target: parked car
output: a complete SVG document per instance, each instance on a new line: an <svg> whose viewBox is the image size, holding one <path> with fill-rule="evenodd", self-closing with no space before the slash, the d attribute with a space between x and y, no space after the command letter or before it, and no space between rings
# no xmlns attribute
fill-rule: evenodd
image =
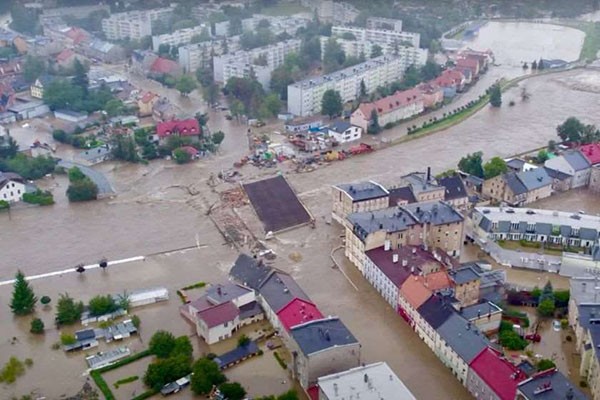
<svg viewBox="0 0 600 400"><path fill-rule="evenodd" d="M554 320L552 324L553 330L557 332L559 332L561 329L561 324L559 320Z"/></svg>
<svg viewBox="0 0 600 400"><path fill-rule="evenodd" d="M163 396L167 396L179 392L180 388L180 387L176 382L172 382L163 386L163 387L160 392Z"/></svg>
<svg viewBox="0 0 600 400"><path fill-rule="evenodd" d="M531 333L533 334L527 334L524 339L537 343L541 341L541 337L540 335L536 333Z"/></svg>

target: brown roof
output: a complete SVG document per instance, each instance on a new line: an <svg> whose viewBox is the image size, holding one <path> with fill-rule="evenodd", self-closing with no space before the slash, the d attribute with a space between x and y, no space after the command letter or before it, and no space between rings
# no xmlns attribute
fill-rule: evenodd
<svg viewBox="0 0 600 400"><path fill-rule="evenodd" d="M223 324L227 322L232 321L239 315L239 309L230 301L226 302L208 309L198 312L198 319L204 321L208 328L212 328Z"/></svg>
<svg viewBox="0 0 600 400"><path fill-rule="evenodd" d="M379 115L388 113L401 108L423 100L423 95L420 90L416 88L403 91L399 91L391 95L378 100L372 103L363 103L358 107L365 116L369 119L373 109L376 109Z"/></svg>
<svg viewBox="0 0 600 400"><path fill-rule="evenodd" d="M432 291L425 287L417 275L413 277L409 278L403 283L400 292L410 305L415 309L419 308L423 304L431 297Z"/></svg>

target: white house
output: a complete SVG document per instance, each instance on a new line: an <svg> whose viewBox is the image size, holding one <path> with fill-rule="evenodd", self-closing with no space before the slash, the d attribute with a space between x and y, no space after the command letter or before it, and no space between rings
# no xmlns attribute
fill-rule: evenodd
<svg viewBox="0 0 600 400"><path fill-rule="evenodd" d="M208 309L198 312L197 317L196 327L198 335L202 337L209 345L231 337L239 327L240 315L239 309L230 301L229 301Z"/></svg>
<svg viewBox="0 0 600 400"><path fill-rule="evenodd" d="M578 150L568 150L563 155L547 160L544 164L544 166L573 176L571 187L571 189L587 186L588 185L591 173L591 165L588 159Z"/></svg>
<svg viewBox="0 0 600 400"><path fill-rule="evenodd" d="M337 142L342 143L358 140L361 138L363 129L361 127L353 125L347 122L339 120L329 125L328 130L328 134L336 140Z"/></svg>
<svg viewBox="0 0 600 400"><path fill-rule="evenodd" d="M0 200L5 201L10 203L15 202L22 200L23 195L25 192L25 182L23 178L19 175L14 173L8 172L0 172Z"/></svg>

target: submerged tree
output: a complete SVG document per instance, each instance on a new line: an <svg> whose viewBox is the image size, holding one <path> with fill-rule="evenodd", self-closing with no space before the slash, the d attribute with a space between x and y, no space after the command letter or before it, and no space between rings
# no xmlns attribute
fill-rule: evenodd
<svg viewBox="0 0 600 400"><path fill-rule="evenodd" d="M16 315L26 315L31 313L34 311L37 300L33 291L26 279L24 274L19 270L16 275L15 278L13 293L10 305L12 312Z"/></svg>

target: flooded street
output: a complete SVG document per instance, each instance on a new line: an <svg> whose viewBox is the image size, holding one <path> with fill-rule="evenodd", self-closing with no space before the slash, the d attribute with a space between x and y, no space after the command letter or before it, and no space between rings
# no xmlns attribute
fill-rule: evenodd
<svg viewBox="0 0 600 400"><path fill-rule="evenodd" d="M70 268L79 263L93 263L104 257L119 259L142 255L152 255L145 261L123 264L105 271L91 270L80 276L74 273L32 282L37 295L51 295L54 305L59 293L67 292L77 299L87 301L96 294L113 293L156 286L166 286L172 292L170 301L134 311L142 319L141 338L128 341L133 350L142 350L154 330L167 327L176 335L191 335L192 331L179 315L176 289L196 281L218 282L223 280L236 257L236 251L226 244L206 213L219 198L206 183L209 175L227 169L247 152L246 127L233 121L226 121L220 113L211 112L209 124L213 131L221 129L227 134L217 156L181 167L166 161L154 161L147 165L134 165L112 162L95 167L106 175L117 191L117 197L91 203L69 204L63 195L67 185L66 177L46 178L39 185L55 190L57 204L51 207L18 209L0 215L0 281L12 278L18 267L29 275ZM325 224L331 213L329 186L336 183L370 179L392 182L404 174L431 166L435 174L452 167L467 153L483 150L485 160L497 155L507 156L541 146L556 138L555 127L570 116L577 116L587 123L600 124L600 95L592 90L581 91L581 82L600 81L600 71L576 70L570 72L534 77L505 93L501 109L487 107L463 123L445 131L352 159L322 167L311 173L295 174L292 165L278 165L317 220L317 229L301 228L279 235L267 244L278 254L274 265L292 274L325 315L339 315L362 344L363 362L387 361L418 399L468 399L467 392L410 328L343 257L339 260L356 290L334 266L329 257L331 250L341 244L341 228ZM34 359L34 365L16 384L0 387L0 398L22 395L38 388L51 399L76 392L85 381L83 354L67 356L60 350L50 350L50 346L58 340L59 334L52 326L53 310L37 310L49 330L41 339L28 333L30 318L13 319L4 305L0 315L0 363L12 355ZM241 369L230 372L257 394L266 388L277 394L283 387L270 374L253 383L249 371ZM573 33L562 31L553 41L561 52L549 58L571 57L567 51L580 51ZM523 74L521 68L503 66L491 68L478 90L485 90L496 78ZM278 169L263 170L247 165L240 170L245 181L274 174ZM177 100L181 108L192 113L205 107L195 93L191 98ZM529 61L547 55L527 46L519 56ZM523 32L502 33L508 50ZM266 351L256 368L272 368L273 356ZM0 286L0 305L9 303L11 286ZM125 398L142 385L137 382L124 387L122 394ZM250 226L261 226L247 205L240 213L251 216ZM529 101L522 102L519 95L524 85L531 94ZM113 380L136 374L141 376L143 371L126 370ZM481 93L475 91L458 100L467 102ZM521 280L520 272L510 270L509 279ZM204 351L198 340L194 339L197 356ZM539 276L527 271L528 281L535 282ZM301 256L294 261L289 256L293 251ZM511 98L517 103L514 107L507 106ZM588 212L600 212L578 204ZM17 344L11 344L11 337L19 338ZM255 228L257 236L262 237L263 231ZM182 251L173 251L191 246L195 248ZM46 373L60 364L53 374Z"/></svg>

